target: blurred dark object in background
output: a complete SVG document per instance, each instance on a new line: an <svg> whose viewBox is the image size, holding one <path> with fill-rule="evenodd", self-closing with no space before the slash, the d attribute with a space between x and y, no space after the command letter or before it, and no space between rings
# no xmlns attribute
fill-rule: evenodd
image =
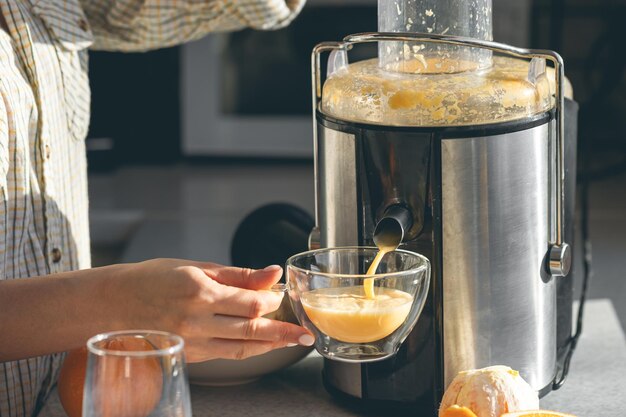
<svg viewBox="0 0 626 417"><path fill-rule="evenodd" d="M92 114L87 143L89 167L90 171L110 170L124 164L164 164L176 162L180 156L179 63L179 48L169 48L151 52L127 54L123 53L90 52L90 76L92 92Z"/></svg>
<svg viewBox="0 0 626 417"><path fill-rule="evenodd" d="M309 250L309 235L315 224L313 217L302 209L294 205L286 203L273 203L261 207L248 214L239 225L234 235L231 245L231 260L233 265L257 269L261 269L269 265L279 265L284 266L289 256Z"/></svg>
<svg viewBox="0 0 626 417"><path fill-rule="evenodd" d="M576 101L580 103L579 124L579 180L597 180L626 171L626 1L592 0L535 0L532 16L532 46L556 50L564 57L566 74L572 82Z"/></svg>

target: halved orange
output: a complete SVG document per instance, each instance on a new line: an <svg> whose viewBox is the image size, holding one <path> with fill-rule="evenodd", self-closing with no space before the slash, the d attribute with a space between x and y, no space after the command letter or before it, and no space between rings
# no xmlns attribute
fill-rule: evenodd
<svg viewBox="0 0 626 417"><path fill-rule="evenodd" d="M454 405L444 410L440 415L439 413L439 417L477 417L475 413L470 409L465 407L461 407L457 405Z"/></svg>
<svg viewBox="0 0 626 417"><path fill-rule="evenodd" d="M523 411L507 413L501 415L501 417L577 417L570 414L563 413L554 411L542 410L533 410L529 411Z"/></svg>

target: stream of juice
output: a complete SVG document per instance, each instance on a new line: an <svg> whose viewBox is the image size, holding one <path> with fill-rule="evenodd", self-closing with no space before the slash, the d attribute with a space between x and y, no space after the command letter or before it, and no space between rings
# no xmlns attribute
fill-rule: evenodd
<svg viewBox="0 0 626 417"><path fill-rule="evenodd" d="M383 258L388 252L392 252L397 248L388 246L381 246L376 256L372 262L365 275L375 275L379 265ZM363 287L364 292L367 299L374 299L376 296L374 292L374 278L368 278L364 280Z"/></svg>

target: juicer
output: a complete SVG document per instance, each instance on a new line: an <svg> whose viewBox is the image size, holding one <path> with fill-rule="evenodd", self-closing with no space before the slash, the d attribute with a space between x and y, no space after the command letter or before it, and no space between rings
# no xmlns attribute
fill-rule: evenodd
<svg viewBox="0 0 626 417"><path fill-rule="evenodd" d="M341 41L319 43L312 52L312 82L316 211L308 247L374 246L374 236L380 233L398 233L402 248L425 255L431 261L432 271L428 298L417 324L394 357L379 362L355 364L325 359L323 377L326 388L335 396L369 407L377 405L435 415L444 390L459 371L495 365L512 366L541 396L558 386L571 340L572 296L572 249L574 229L577 103L566 97L563 59L554 51L523 49L491 41L491 0L378 0L378 32L350 35ZM352 62L351 54L375 44L378 56ZM326 74L321 71L324 54L329 53Z"/></svg>

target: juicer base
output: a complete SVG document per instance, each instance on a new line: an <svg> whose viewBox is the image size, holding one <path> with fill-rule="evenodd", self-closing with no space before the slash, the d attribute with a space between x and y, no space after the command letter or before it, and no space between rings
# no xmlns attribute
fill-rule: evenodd
<svg viewBox="0 0 626 417"><path fill-rule="evenodd" d="M397 401L362 398L351 395L339 390L330 384L328 382L324 371L322 369L322 379L324 387L329 394L342 406L349 409L358 411L361 415L391 415L399 417L413 417L417 415L425 417L437 417L437 408L433 408L433 401L424 401L420 403L412 403Z"/></svg>

